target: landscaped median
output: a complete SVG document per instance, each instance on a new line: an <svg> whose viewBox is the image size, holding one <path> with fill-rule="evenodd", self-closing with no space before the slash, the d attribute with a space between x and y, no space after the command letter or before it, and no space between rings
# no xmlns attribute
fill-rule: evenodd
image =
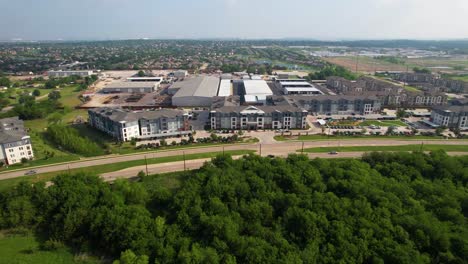
<svg viewBox="0 0 468 264"><path fill-rule="evenodd" d="M356 146L334 147L322 147L308 148L304 149L304 152L311 153L327 153L332 151L341 152L360 152L383 151L403 152L422 151L430 151L443 150L447 152L468 152L468 145L435 145L427 144L429 145L417 144L412 145L408 145L388 146ZM301 150L297 150L300 152Z"/></svg>
<svg viewBox="0 0 468 264"><path fill-rule="evenodd" d="M51 179L55 176L64 173L71 173L84 172L98 175L109 172L112 172L132 167L145 165L175 162L186 160L191 160L213 158L224 153L219 151L217 152L200 153L192 154L182 155L153 158L129 161L109 164L86 167L62 171L57 171L28 176L19 177L10 179L0 180L0 191L13 187L19 182L24 181L33 182L47 181ZM225 151L224 154L234 156L250 154L254 152L253 150L232 150L230 151Z"/></svg>

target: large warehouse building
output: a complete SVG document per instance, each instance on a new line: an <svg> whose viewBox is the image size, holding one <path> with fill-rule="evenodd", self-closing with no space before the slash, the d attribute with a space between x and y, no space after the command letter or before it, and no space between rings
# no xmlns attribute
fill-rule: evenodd
<svg viewBox="0 0 468 264"><path fill-rule="evenodd" d="M233 95L233 89L232 84L230 79L222 79L220 83L220 84L217 96L223 97L224 96L229 96Z"/></svg>
<svg viewBox="0 0 468 264"><path fill-rule="evenodd" d="M198 76L200 77L187 78L183 81L174 83L169 89L169 93L174 95L172 98L172 102L173 106L184 107L208 107L211 105L213 97L217 96L219 84L220 82L219 78L210 76Z"/></svg>
<svg viewBox="0 0 468 264"><path fill-rule="evenodd" d="M277 84L281 90L282 90L285 95L322 95L323 93L313 85L303 80L297 80L295 81L281 81L277 82Z"/></svg>
<svg viewBox="0 0 468 264"><path fill-rule="evenodd" d="M103 93L151 93L155 91L159 85L159 83L149 82L116 82L108 85L104 87L101 91Z"/></svg>
<svg viewBox="0 0 468 264"><path fill-rule="evenodd" d="M47 73L49 77L54 78L61 77L78 76L85 77L93 75L93 71L85 70L76 70L64 71L58 70L60 71L48 71Z"/></svg>
<svg viewBox="0 0 468 264"><path fill-rule="evenodd" d="M269 96L273 95L273 93L265 80L244 80L245 96L244 95L245 103L250 104L264 104L266 101L267 96Z"/></svg>

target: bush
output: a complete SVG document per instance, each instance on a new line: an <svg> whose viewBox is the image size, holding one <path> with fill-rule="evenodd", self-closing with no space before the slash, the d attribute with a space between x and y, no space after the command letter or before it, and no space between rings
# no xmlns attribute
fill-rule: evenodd
<svg viewBox="0 0 468 264"><path fill-rule="evenodd" d="M55 124L48 127L47 131L47 135L50 140L59 146L73 153L79 154L85 156L92 156L103 155L104 151L99 145L87 138L80 136L79 132L75 129L69 126L65 126L60 124Z"/></svg>
<svg viewBox="0 0 468 264"><path fill-rule="evenodd" d="M65 245L60 241L54 239L50 239L41 244L41 249L43 250L50 251L54 251L65 248Z"/></svg>

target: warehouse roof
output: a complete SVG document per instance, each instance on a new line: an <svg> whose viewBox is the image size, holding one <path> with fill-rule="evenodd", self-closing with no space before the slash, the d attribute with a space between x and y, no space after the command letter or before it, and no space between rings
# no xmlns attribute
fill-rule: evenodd
<svg viewBox="0 0 468 264"><path fill-rule="evenodd" d="M176 82L171 88L180 88L174 96L175 97L196 96L203 97L213 97L217 95L218 87L220 81L219 78L210 76L201 76L197 77L191 78L186 78L185 80L180 82Z"/></svg>
<svg viewBox="0 0 468 264"><path fill-rule="evenodd" d="M115 83L111 83L103 88L104 89L122 89L120 88L129 89L148 88L155 88L156 84L152 82L113 82Z"/></svg>
<svg viewBox="0 0 468 264"><path fill-rule="evenodd" d="M244 84L246 95L273 95L273 94L266 81L262 80L246 80L245 79Z"/></svg>
<svg viewBox="0 0 468 264"><path fill-rule="evenodd" d="M231 80L226 79L222 79L224 80L221 80L217 96L231 96L233 93L231 82Z"/></svg>

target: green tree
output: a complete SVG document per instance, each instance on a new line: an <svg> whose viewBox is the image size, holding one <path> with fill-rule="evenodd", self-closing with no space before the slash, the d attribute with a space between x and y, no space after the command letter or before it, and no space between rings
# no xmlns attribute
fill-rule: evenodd
<svg viewBox="0 0 468 264"><path fill-rule="evenodd" d="M145 72L143 70L139 70L137 74L138 77L144 77L145 76Z"/></svg>
<svg viewBox="0 0 468 264"><path fill-rule="evenodd" d="M2 86L7 87L7 88L11 86L11 82L9 78L7 77L0 77L0 87Z"/></svg>
<svg viewBox="0 0 468 264"><path fill-rule="evenodd" d="M39 89L35 89L32 93L32 95L36 97L40 96L41 93Z"/></svg>
<svg viewBox="0 0 468 264"><path fill-rule="evenodd" d="M119 260L116 260L112 263L115 264L147 264L149 263L149 259L148 256L144 255L137 256L132 250L127 250L123 252L122 252Z"/></svg>
<svg viewBox="0 0 468 264"><path fill-rule="evenodd" d="M54 91L50 92L48 96L49 100L56 101L61 98L61 95L59 91Z"/></svg>

